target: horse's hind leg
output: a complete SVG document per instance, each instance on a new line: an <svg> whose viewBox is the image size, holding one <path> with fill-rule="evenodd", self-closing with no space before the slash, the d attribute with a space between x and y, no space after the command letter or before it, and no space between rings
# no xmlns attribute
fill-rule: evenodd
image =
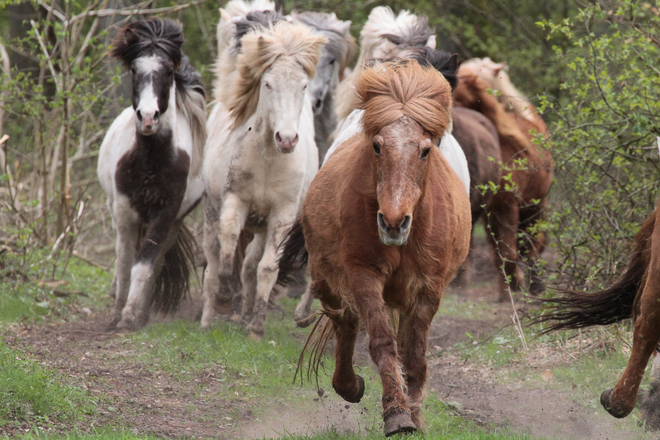
<svg viewBox="0 0 660 440"><path fill-rule="evenodd" d="M652 253L649 273L639 302L640 306L640 313L635 322L632 351L626 369L614 388L606 391L601 395L601 404L610 414L618 418L626 417L633 409L637 400L638 389L648 363L649 358L657 346L660 339L660 242L656 242L656 238L660 238L660 222L656 222L653 234Z"/></svg>
<svg viewBox="0 0 660 440"><path fill-rule="evenodd" d="M312 312L311 307L314 299L313 295L311 291L312 286L309 285L300 300L294 312L294 317L297 326L302 328L307 327L315 321L315 317Z"/></svg>
<svg viewBox="0 0 660 440"><path fill-rule="evenodd" d="M545 286L539 274L537 263L540 256L545 247L546 239L546 235L544 231L537 231L533 229L543 218L544 212L547 206L547 201L543 200L540 204L536 204L522 208L520 211L520 230L524 232L524 236L520 248L520 253L529 267L530 281L529 292L535 296L541 293L545 290Z"/></svg>
<svg viewBox="0 0 660 440"><path fill-rule="evenodd" d="M219 280L218 276L220 243L217 235L219 218L217 207L213 206L213 201L206 196L204 207L205 214L204 225L204 235L203 248L207 263L204 273L203 286L203 314L201 322L202 328L208 328L212 325L216 307L220 313L229 311L229 305L227 301L222 301L219 297Z"/></svg>
<svg viewBox="0 0 660 440"><path fill-rule="evenodd" d="M508 301L508 287L515 291L519 289L522 284L523 276L518 266L517 236L519 219L519 208L515 195L511 193L500 193L495 195L486 219L486 234L494 253L495 266L498 271L500 283L500 301Z"/></svg>
<svg viewBox="0 0 660 440"><path fill-rule="evenodd" d="M251 243L248 245L241 273L241 277L243 300L242 311L241 315L244 320L248 320L253 313L254 306L257 293L257 275L258 265L264 252L266 240L265 233L260 233L255 235Z"/></svg>

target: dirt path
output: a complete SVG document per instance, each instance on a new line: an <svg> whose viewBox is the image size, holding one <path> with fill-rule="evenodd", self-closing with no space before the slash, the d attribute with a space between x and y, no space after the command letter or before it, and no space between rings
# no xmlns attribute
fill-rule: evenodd
<svg viewBox="0 0 660 440"><path fill-rule="evenodd" d="M137 362L139 347L123 343L124 337L104 333L103 325L110 319L105 316L94 316L85 321L49 326L13 326L6 331L5 342L31 354L44 365L59 370L75 384L88 389L105 403L99 407L96 422L130 429L137 433L151 433L163 437L226 438L258 438L315 432L332 428L338 431L357 432L372 428L379 429L379 414L370 414L363 404L350 405L340 400L332 391L316 396L313 391L297 389L286 390L287 403L251 402L239 396L230 400L220 397L230 384L216 380L212 369L196 374L191 381L181 381L169 374L159 373L156 365L146 366ZM494 278L484 251L473 262L472 288L451 298L456 307L467 307L471 304L481 305L489 311L487 318L472 319L440 314L433 325L429 341L430 357L428 390L436 393L441 400L454 406L457 413L482 425L508 427L513 431L547 439L642 439L632 420L618 421L606 415L598 405L586 406L541 381L538 364L527 373L540 380L504 382L496 370L471 362L466 362L454 345L468 340L468 331L474 340L481 340L510 321L511 305L495 303L494 283L483 282ZM362 368L372 368L366 351L367 341L363 336L358 343L356 362ZM185 310L180 317L192 321L198 313L198 302Z"/></svg>

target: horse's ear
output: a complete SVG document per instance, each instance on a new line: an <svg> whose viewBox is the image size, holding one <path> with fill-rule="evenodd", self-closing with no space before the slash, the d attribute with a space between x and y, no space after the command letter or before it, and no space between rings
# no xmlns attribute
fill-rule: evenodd
<svg viewBox="0 0 660 440"><path fill-rule="evenodd" d="M349 19L348 21L339 21L335 27L336 31L341 35L346 35L350 33L350 27L352 23Z"/></svg>
<svg viewBox="0 0 660 440"><path fill-rule="evenodd" d="M507 70L508 65L507 67L506 63L498 63L494 65L494 72L496 76L500 71L505 70Z"/></svg>
<svg viewBox="0 0 660 440"><path fill-rule="evenodd" d="M458 59L458 55L459 54L455 53L451 55L448 66L448 70L455 73L458 69L458 64L459 66Z"/></svg>
<svg viewBox="0 0 660 440"><path fill-rule="evenodd" d="M425 46L435 50L436 46L436 39L435 35L431 35L428 39Z"/></svg>
<svg viewBox="0 0 660 440"><path fill-rule="evenodd" d="M139 38L137 34L130 28L126 28L123 34L123 40L124 44L128 46L138 41Z"/></svg>

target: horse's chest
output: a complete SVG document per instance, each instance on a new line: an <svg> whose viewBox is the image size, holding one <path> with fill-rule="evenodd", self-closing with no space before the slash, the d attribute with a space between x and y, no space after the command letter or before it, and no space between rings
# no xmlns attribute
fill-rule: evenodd
<svg viewBox="0 0 660 440"><path fill-rule="evenodd" d="M178 211L186 191L189 160L187 153L180 151L176 154L165 154L161 151L153 154L148 154L138 148L134 148L123 156L118 163L115 179L117 190L128 197L131 208L135 210L143 221L149 221L156 215L166 210Z"/></svg>

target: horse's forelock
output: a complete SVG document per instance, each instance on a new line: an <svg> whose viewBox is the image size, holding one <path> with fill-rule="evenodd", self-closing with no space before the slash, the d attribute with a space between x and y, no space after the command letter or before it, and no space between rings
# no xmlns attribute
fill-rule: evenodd
<svg viewBox="0 0 660 440"><path fill-rule="evenodd" d="M364 129L368 136L372 136L376 134L384 127L406 115L418 123L435 138L441 137L451 121L451 90L447 81L435 71L421 66L415 62L407 63L387 63L372 69L368 69L363 72L358 80L357 91L360 101L359 108L364 109L363 123Z"/></svg>
<svg viewBox="0 0 660 440"><path fill-rule="evenodd" d="M179 67L182 58L181 47L184 41L183 33L180 25L172 20L153 19L131 23L123 28L117 35L113 43L113 48L110 53L110 55L122 61L123 64L128 67L144 50L152 48L161 50L171 59L176 68Z"/></svg>
<svg viewBox="0 0 660 440"><path fill-rule="evenodd" d="M259 86L262 76L279 59L288 59L301 66L310 78L315 77L316 67L322 45L326 43L327 39L314 33L303 25L296 25L285 22L281 22L269 29L252 32L243 37L243 51L238 60L239 77L232 88L230 101L228 106L235 125L240 124L252 115L256 110L259 97Z"/></svg>

